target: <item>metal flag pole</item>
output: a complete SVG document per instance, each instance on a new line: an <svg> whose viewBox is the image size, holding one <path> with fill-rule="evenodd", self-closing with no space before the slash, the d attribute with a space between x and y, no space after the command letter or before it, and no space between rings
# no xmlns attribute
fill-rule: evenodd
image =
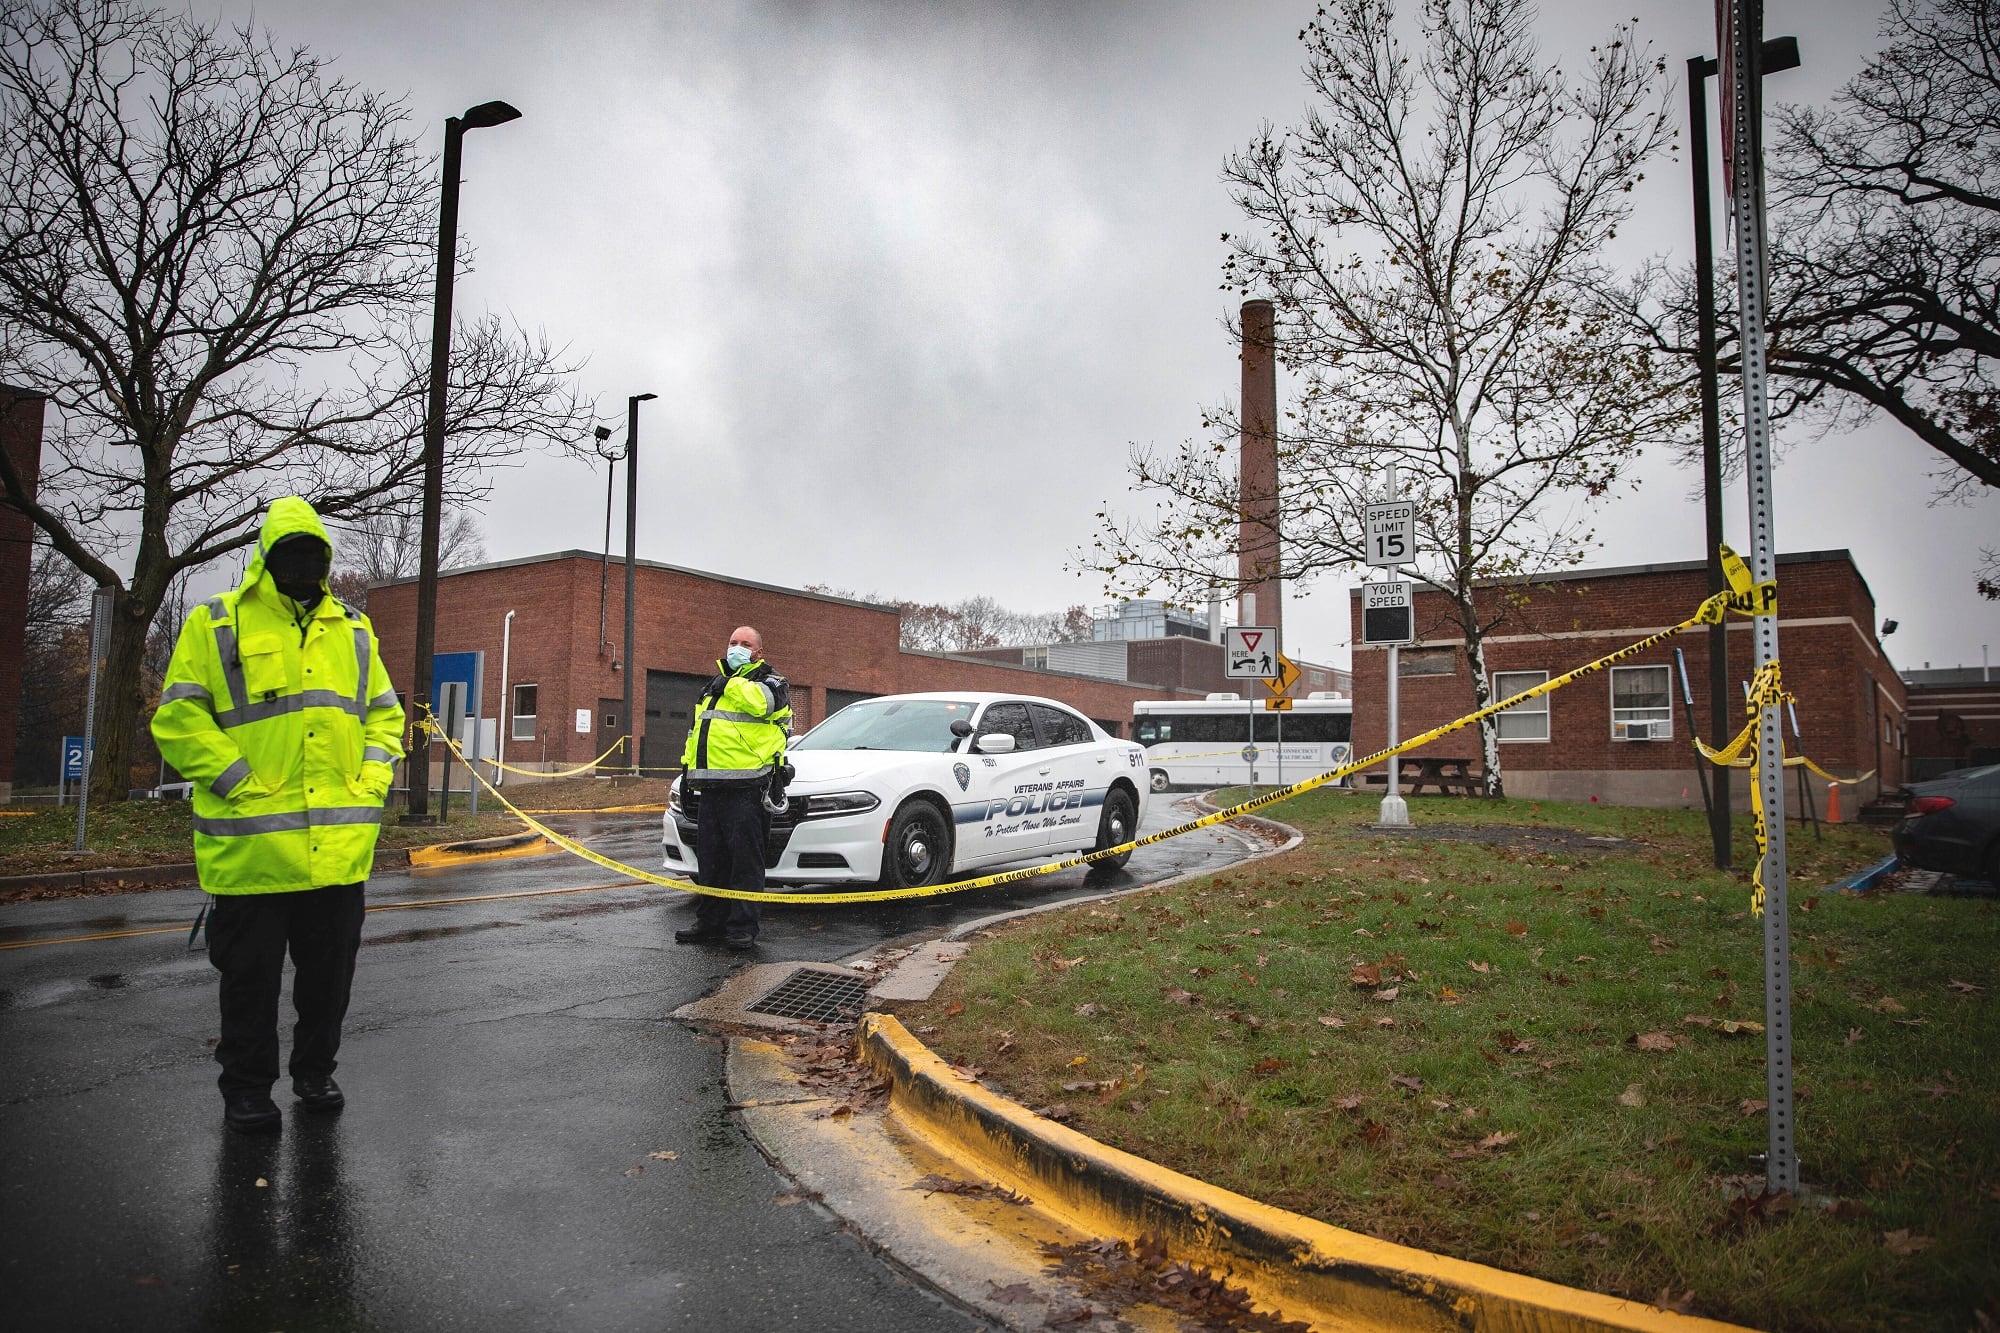
<svg viewBox="0 0 2000 1333"><path fill-rule="evenodd" d="M1749 504L1752 580L1761 587L1775 586L1775 546L1765 330L1767 273L1761 151L1762 0L1721 0L1717 8L1719 49L1726 54L1730 86L1725 89L1725 164L1735 247L1740 318L1745 457ZM1758 775L1767 842L1758 877L1764 888L1768 1131L1767 1192L1798 1191L1798 1165L1795 1151L1784 773L1781 716L1775 691L1767 686L1757 695ZM1754 661L1761 680L1775 683L1779 657L1777 609L1773 598L1753 616Z"/></svg>

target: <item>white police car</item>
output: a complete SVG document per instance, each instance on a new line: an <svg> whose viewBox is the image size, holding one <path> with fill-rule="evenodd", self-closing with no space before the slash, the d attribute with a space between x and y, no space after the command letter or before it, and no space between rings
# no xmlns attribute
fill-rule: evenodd
<svg viewBox="0 0 2000 1333"><path fill-rule="evenodd" d="M851 704L791 743L788 753L797 775L787 790L788 810L774 816L767 852L767 880L777 884L843 883L909 887L947 882L991 866L1113 846L1132 840L1149 794L1142 747L1113 737L1063 703L1043 698L975 692L938 692L877 697ZM694 874L698 793L688 793L676 778L664 822L664 861L671 872ZM1094 864L1122 865L1129 853Z"/></svg>

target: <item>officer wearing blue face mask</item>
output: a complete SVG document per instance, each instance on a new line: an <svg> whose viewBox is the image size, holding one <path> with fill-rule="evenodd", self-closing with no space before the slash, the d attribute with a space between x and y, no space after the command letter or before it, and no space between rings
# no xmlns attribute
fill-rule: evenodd
<svg viewBox="0 0 2000 1333"><path fill-rule="evenodd" d="M682 801L695 804L697 884L760 892L765 888L765 854L772 813L765 794L774 788L773 778L789 771L784 759L791 718L788 683L764 662L761 634L746 625L733 631L718 673L703 692L682 758ZM699 895L694 928L675 931L678 943L723 942L741 951L753 947L761 916L755 902Z"/></svg>

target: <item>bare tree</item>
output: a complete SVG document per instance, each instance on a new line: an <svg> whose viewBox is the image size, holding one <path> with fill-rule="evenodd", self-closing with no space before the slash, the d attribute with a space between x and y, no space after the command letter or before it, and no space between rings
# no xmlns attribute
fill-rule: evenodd
<svg viewBox="0 0 2000 1333"><path fill-rule="evenodd" d="M915 651L953 652L1006 645L1046 644L1056 642L1088 641L1091 637L1091 621L1086 608L1077 605L1054 613L1021 613L1006 608L990 597L978 596L954 604L922 603L836 589L826 585L808 585L807 591L896 607L900 614L899 647Z"/></svg>
<svg viewBox="0 0 2000 1333"><path fill-rule="evenodd" d="M1828 424L1881 411L1907 428L1939 456L1938 500L1965 502L2000 486L2000 0L1891 0L1881 29L1890 44L1823 109L1791 107L1779 113L1772 160L1773 248L1772 369L1801 404L1823 408ZM1986 549L1974 579L1982 595L2000 599L2000 554Z"/></svg>
<svg viewBox="0 0 2000 1333"><path fill-rule="evenodd" d="M421 552L421 509L415 506L384 510L334 528L336 594L358 609L365 609L368 586L417 576ZM482 529L476 514L464 507L447 509L440 529L439 568L450 569L481 563L486 557Z"/></svg>
<svg viewBox="0 0 2000 1333"><path fill-rule="evenodd" d="M308 50L279 48L269 36L143 8L133 0L0 0L0 377L47 394L60 422L40 492L0 457L0 493L96 584L117 589L109 652L99 694L101 798L120 799L129 737L145 703L140 665L149 629L176 575L254 542L261 512L276 495L299 493L336 521L409 506L421 473L437 200L436 164L404 135L405 107L340 80ZM459 495L483 496L482 466L538 441L573 442L589 424L556 349L490 317L465 322L453 344L446 459Z"/></svg>
<svg viewBox="0 0 2000 1333"><path fill-rule="evenodd" d="M1491 701L1482 644L1495 622L1473 603L1477 584L1578 563L1593 540L1586 510L1620 483L1623 468L1643 446L1673 439L1692 417L1692 397L1671 387L1672 366L1594 293L1603 280L1595 256L1629 212L1629 190L1669 137L1660 62L1618 27L1572 81L1543 61L1529 32L1535 13L1525 0L1427 0L1420 8L1421 53L1407 51L1387 0L1330 0L1302 33L1314 102L1300 127L1279 133L1267 125L1223 172L1250 229L1226 240L1225 287L1274 300L1277 356L1301 383L1300 401L1279 435L1278 495L1242 494L1229 441L1238 425L1233 409L1204 414L1212 434L1166 454L1134 450L1136 487L1160 497L1159 517L1137 522L1112 516L1083 563L1135 595L1160 586L1193 603L1236 583L1237 520L1276 498L1285 538L1276 577L1299 581L1362 559L1361 509L1393 466L1417 512L1415 577L1452 597L1478 704ZM1502 792L1497 730L1483 726L1488 792Z"/></svg>

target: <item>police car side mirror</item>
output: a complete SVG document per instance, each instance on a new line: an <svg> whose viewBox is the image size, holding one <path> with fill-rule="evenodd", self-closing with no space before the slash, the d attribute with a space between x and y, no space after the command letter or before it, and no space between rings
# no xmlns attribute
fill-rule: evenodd
<svg viewBox="0 0 2000 1333"><path fill-rule="evenodd" d="M1014 751L1016 739L1011 733L994 733L982 736L975 742L975 747L980 753L995 754L1005 754Z"/></svg>
<svg viewBox="0 0 2000 1333"><path fill-rule="evenodd" d="M952 735L959 738L963 738L972 734L973 726L968 719L960 718L952 721L949 728Z"/></svg>

